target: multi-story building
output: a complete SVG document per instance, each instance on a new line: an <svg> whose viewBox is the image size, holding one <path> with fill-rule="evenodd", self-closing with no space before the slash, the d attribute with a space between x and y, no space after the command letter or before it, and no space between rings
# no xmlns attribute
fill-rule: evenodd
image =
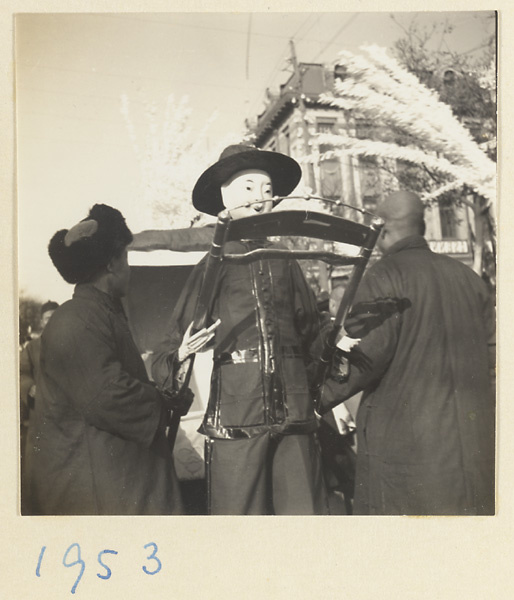
<svg viewBox="0 0 514 600"><path fill-rule="evenodd" d="M320 95L333 89L334 79L339 73L320 64L300 63L296 67L292 75L275 95L267 91L266 106L251 128L257 146L263 149L280 151L293 157L302 164L303 184L312 190L313 194L372 211L384 197L398 186L397 177L399 170L407 167L394 161L390 164L378 164L377 159L370 157L357 157L343 152L338 155L329 152L330 146L317 144L316 133L334 133L370 139L386 139L390 132L378 127L374 123L358 118L347 112L320 102ZM433 250L451 255L471 265L472 259L470 239L470 216L466 208L446 207L436 205L428 208L426 217L427 227L426 236ZM358 213L345 211L345 217L355 218Z"/></svg>

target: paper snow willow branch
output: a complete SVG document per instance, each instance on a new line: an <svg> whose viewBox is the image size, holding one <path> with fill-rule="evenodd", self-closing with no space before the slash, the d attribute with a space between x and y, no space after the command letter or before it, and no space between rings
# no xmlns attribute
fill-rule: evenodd
<svg viewBox="0 0 514 600"><path fill-rule="evenodd" d="M466 185L488 200L495 197L494 180L489 179L480 180L476 170L455 164L443 157L428 153L418 148L407 146L400 146L394 143L370 140L361 140L356 138L327 134L319 134L316 139L317 143L333 145L334 149L331 153L337 156L348 154L359 156L371 156L385 160L390 159L398 160L425 167L430 170L439 172L454 179L451 190ZM431 192L429 197L434 198L449 190L441 188L439 193Z"/></svg>
<svg viewBox="0 0 514 600"><path fill-rule="evenodd" d="M424 130L429 134L428 139L434 144L442 141L445 145L438 151L444 151L449 159L454 151L462 159L474 165L486 159L483 164L486 169L486 162L491 162L480 150L465 127L455 118L449 105L440 101L437 93L420 83L416 76L407 71L388 55L385 49L375 46L363 47L369 56L369 60L363 57L351 55L347 51L340 54L340 60L348 60L344 65L348 70L350 63L354 68L354 75L343 81L337 83L338 96L346 96L345 86L350 88L362 82L366 94L371 95L374 90L378 95L379 106L385 102L393 101L397 106L395 111L392 106L388 112L389 117L398 117L399 123L410 128L417 135Z"/></svg>
<svg viewBox="0 0 514 600"><path fill-rule="evenodd" d="M496 166L473 140L469 132L452 113L450 107L439 100L437 93L424 86L415 76L404 69L381 48L374 46L365 48L366 56L358 56L346 51L339 54L338 65L344 69L345 78L336 81L333 94L324 94L322 102L350 112L356 116L372 119L375 125L398 129L418 143L420 148L371 140L360 140L347 136L320 135L317 141L341 147L352 154L402 160L439 172L451 180L439 189L429 193L432 198L458 186L468 186L487 201L487 206L494 208L496 196L495 188Z"/></svg>

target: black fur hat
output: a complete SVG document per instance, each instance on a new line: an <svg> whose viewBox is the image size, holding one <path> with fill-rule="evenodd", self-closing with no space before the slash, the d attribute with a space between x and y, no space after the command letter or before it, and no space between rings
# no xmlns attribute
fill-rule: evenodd
<svg viewBox="0 0 514 600"><path fill-rule="evenodd" d="M128 228L120 211L104 204L94 204L87 217L69 230L61 230L55 233L50 241L48 249L51 260L63 278L69 283L75 284L88 282L106 266L110 260L132 241L132 234Z"/></svg>

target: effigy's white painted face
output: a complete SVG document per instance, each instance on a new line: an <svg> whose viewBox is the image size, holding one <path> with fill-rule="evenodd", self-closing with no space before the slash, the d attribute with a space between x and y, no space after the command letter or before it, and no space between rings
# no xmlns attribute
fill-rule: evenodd
<svg viewBox="0 0 514 600"><path fill-rule="evenodd" d="M226 209L230 210L232 218L240 218L270 212L273 207L272 199L273 195L271 178L265 171L259 170L245 170L237 173L221 186L221 191L223 203ZM259 201L254 204L247 206L244 204L255 201Z"/></svg>

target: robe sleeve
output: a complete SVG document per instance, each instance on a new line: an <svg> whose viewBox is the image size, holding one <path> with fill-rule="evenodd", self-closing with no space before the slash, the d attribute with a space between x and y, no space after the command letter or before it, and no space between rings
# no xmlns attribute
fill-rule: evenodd
<svg viewBox="0 0 514 600"><path fill-rule="evenodd" d="M137 379L125 371L117 355L116 340L105 322L94 321L73 326L62 326L52 335L44 340L44 361L41 366L47 376L64 389L69 391L68 396L73 409L82 416L88 424L122 438L149 447L153 440L162 419L163 401L160 394L153 384Z"/></svg>
<svg viewBox="0 0 514 600"><path fill-rule="evenodd" d="M396 351L402 320L402 313L405 308L399 299L393 297L387 275L372 267L362 280L355 298L352 310L345 324L346 329L350 337L361 337L361 342L348 353L350 365L348 379L342 384L328 379L323 395L321 412L324 413L361 391L379 381L387 369Z"/></svg>
<svg viewBox="0 0 514 600"><path fill-rule="evenodd" d="M493 304L491 295L487 292L483 306L483 316L488 348L488 366L493 398L495 397L496 389L496 318L495 309Z"/></svg>
<svg viewBox="0 0 514 600"><path fill-rule="evenodd" d="M180 295L161 342L157 346L152 355L152 377L158 386L167 387L175 375L179 365L177 358L177 352L181 344L186 329L193 320L198 296L201 288L205 264L204 258L192 271Z"/></svg>

